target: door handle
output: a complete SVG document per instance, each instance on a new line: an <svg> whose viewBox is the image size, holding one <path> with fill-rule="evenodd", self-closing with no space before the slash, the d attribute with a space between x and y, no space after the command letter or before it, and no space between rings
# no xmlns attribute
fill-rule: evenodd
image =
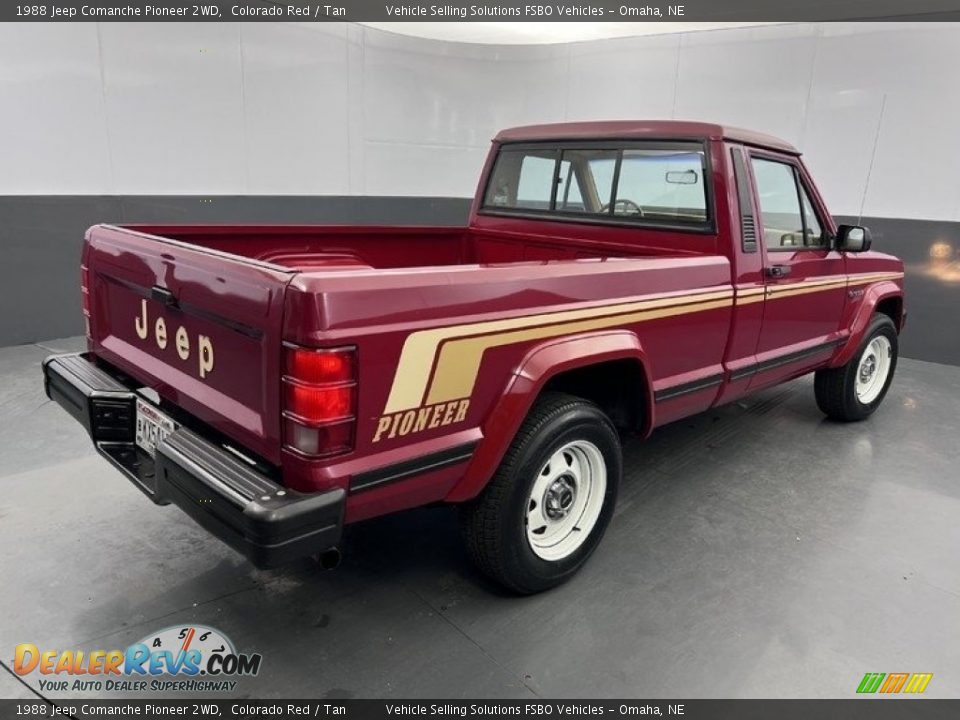
<svg viewBox="0 0 960 720"><path fill-rule="evenodd" d="M766 268L766 275L775 278L780 278L788 276L791 271L791 266L787 265L774 265Z"/></svg>

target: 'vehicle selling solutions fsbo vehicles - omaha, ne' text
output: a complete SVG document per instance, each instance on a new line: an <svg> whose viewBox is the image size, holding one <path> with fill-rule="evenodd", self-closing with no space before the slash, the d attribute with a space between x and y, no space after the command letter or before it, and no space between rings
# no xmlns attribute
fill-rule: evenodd
<svg viewBox="0 0 960 720"><path fill-rule="evenodd" d="M459 503L468 551L483 572L518 593L539 592L565 581L587 561L611 519L621 476L620 433L650 434L653 428L814 371L816 401L827 416L843 421L863 420L879 406L893 377L903 323L903 263L870 249L870 234L860 226L835 225L796 149L776 138L711 124L684 122L595 122L522 127L501 132L494 140L466 227L96 225L86 233L81 269L88 352L50 357L44 363L46 391L87 428L99 452L157 504L173 503L261 567L311 554L334 564L344 524L436 502Z"/></svg>

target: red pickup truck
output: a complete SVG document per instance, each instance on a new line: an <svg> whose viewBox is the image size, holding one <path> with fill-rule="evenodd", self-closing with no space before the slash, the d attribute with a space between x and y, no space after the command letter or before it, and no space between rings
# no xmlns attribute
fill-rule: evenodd
<svg viewBox="0 0 960 720"><path fill-rule="evenodd" d="M894 374L904 313L902 262L871 250L867 229L835 224L796 148L773 137L711 124L683 122L596 122L523 127L503 131L494 139L466 228L301 226L93 226L86 234L80 270L89 352L48 358L44 364L46 392L85 425L99 452L157 504L173 503L262 567L313 554L334 565L344 524L440 501L459 504L468 552L486 574L519 593L542 591L569 578L595 549L611 517L621 476L620 433L650 434L653 428L814 371L816 401L826 415L845 422L865 418L880 405Z"/></svg>

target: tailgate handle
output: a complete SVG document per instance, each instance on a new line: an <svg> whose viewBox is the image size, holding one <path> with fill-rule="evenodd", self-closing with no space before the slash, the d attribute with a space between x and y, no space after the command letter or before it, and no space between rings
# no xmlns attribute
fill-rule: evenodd
<svg viewBox="0 0 960 720"><path fill-rule="evenodd" d="M168 307L177 307L178 303L177 299L171 291L158 285L151 287L151 295L152 299L159 302Z"/></svg>

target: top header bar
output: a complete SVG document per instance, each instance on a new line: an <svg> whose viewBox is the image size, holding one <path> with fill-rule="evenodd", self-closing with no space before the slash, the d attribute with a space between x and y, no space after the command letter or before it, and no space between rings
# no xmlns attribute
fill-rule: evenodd
<svg viewBox="0 0 960 720"><path fill-rule="evenodd" d="M497 2L406 2L399 0L333 0L326 2L249 0L245 2L154 0L26 0L21 2L0 4L0 21L97 22L116 21L160 22L171 21L228 22L287 21L304 22L408 21L427 22L529 21L544 22L661 22L746 21L771 22L874 21L960 21L960 0L674 0L670 3L644 3L633 0L532 0L501 0Z"/></svg>

